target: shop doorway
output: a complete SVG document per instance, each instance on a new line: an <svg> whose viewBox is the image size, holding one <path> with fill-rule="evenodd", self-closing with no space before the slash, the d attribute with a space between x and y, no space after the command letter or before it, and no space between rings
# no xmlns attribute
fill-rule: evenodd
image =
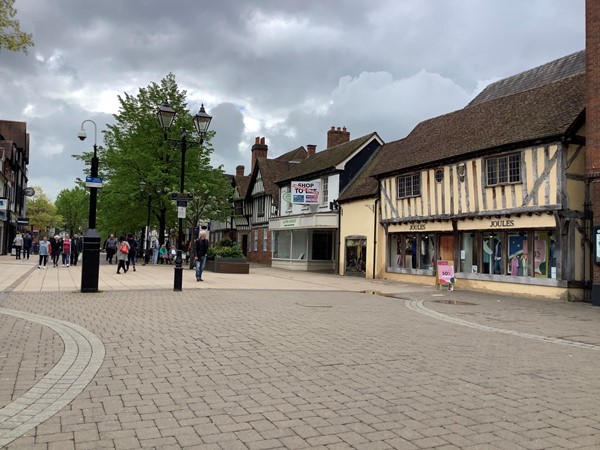
<svg viewBox="0 0 600 450"><path fill-rule="evenodd" d="M439 236L439 252L438 259L443 260L454 261L454 235L449 235L445 234Z"/></svg>
<svg viewBox="0 0 600 450"><path fill-rule="evenodd" d="M347 275L365 277L366 261L366 237L362 236L354 236L346 238L345 243L345 267L344 274Z"/></svg>

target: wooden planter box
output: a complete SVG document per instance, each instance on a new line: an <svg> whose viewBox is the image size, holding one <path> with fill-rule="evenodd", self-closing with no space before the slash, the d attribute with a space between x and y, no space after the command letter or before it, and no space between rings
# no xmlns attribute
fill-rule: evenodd
<svg viewBox="0 0 600 450"><path fill-rule="evenodd" d="M245 274L249 274L249 264L245 258L222 258L218 257L213 259L207 259L205 269L211 271L218 273L228 273Z"/></svg>

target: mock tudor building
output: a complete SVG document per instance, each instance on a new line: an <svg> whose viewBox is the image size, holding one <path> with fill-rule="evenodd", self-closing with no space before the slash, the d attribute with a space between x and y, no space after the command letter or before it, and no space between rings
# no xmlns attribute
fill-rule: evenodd
<svg viewBox="0 0 600 450"><path fill-rule="evenodd" d="M276 181L280 188L279 215L269 221L269 226L273 235L273 249L272 267L299 270L336 272L338 267L340 242L338 233L340 218L337 199L340 193L354 181L384 142L375 132L350 141L350 133L344 128L331 128L328 132L328 148L321 152L316 152L316 146L308 145L308 158L294 167L283 177Z"/></svg>
<svg viewBox="0 0 600 450"><path fill-rule="evenodd" d="M583 300L586 284L590 280L589 203L586 195L585 170L585 52L579 52L490 85L464 109L421 122L406 138L385 144L373 173L379 184L378 222L380 226L375 265L375 277L401 281L435 282L436 261L447 260L453 266L458 286L571 300Z"/></svg>
<svg viewBox="0 0 600 450"><path fill-rule="evenodd" d="M0 162L1 166L0 177L0 254L5 254L10 251L12 242L19 228L18 219L25 217L26 205L25 193L27 189L29 156L29 133L27 133L27 124L23 122L0 120Z"/></svg>
<svg viewBox="0 0 600 450"><path fill-rule="evenodd" d="M250 227L247 244L247 251L246 256L248 261L263 264L271 264L272 255L271 242L271 234L269 228L269 220L278 214L278 206L279 189L274 181L282 177L288 172L307 158L307 150L303 147L299 147L273 159L267 158L268 150L264 137L257 139L252 149L253 155L253 164L245 199L245 211Z"/></svg>

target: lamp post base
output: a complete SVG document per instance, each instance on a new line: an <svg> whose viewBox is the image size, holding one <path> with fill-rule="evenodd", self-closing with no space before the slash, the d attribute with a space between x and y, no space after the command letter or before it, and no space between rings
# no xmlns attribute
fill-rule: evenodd
<svg viewBox="0 0 600 450"><path fill-rule="evenodd" d="M82 267L81 292L98 292L99 272L100 248L101 239L99 234L96 229L88 229L83 236Z"/></svg>
<svg viewBox="0 0 600 450"><path fill-rule="evenodd" d="M174 286L173 291L182 291L182 287L183 265L182 250L177 250L177 253L175 261L174 274Z"/></svg>

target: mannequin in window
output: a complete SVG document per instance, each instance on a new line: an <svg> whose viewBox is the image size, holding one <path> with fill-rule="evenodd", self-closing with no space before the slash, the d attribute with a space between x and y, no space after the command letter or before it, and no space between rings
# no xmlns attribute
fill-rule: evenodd
<svg viewBox="0 0 600 450"><path fill-rule="evenodd" d="M501 270L502 250L502 244L500 240L496 239L494 239L494 254L493 252L494 258L494 274L501 274Z"/></svg>

